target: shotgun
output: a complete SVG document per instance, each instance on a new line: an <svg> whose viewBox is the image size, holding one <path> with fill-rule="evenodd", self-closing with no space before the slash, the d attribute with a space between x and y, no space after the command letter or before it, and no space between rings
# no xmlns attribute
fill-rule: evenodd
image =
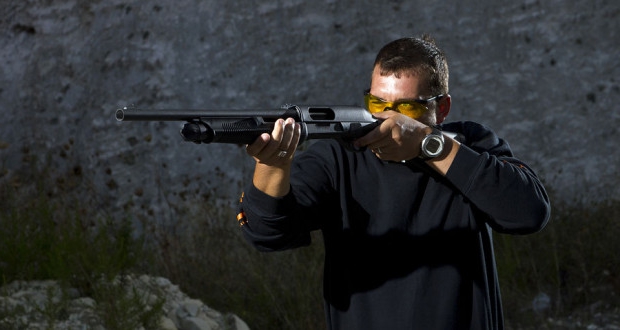
<svg viewBox="0 0 620 330"><path fill-rule="evenodd" d="M171 109L165 110L139 109L133 106L124 107L117 110L115 116L118 121L183 121L184 123L180 131L183 140L199 144L218 143L251 144L263 133L271 133L278 118L293 118L301 127L300 143L312 139L336 139L345 146L353 149L352 142L356 139L366 134L379 125L379 121L375 118L364 108L351 106L307 106L285 105L278 109L242 109L220 110Z"/></svg>

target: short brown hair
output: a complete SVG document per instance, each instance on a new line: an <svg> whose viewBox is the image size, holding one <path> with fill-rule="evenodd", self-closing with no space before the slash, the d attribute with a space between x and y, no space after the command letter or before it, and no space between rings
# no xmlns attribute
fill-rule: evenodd
<svg viewBox="0 0 620 330"><path fill-rule="evenodd" d="M445 55L437 46L433 38L428 35L424 35L420 38L410 37L398 39L391 42L384 46L378 53L374 63L375 68L378 64L382 76L394 74L397 78L402 74L420 74L423 78L426 84L424 91L432 95L444 94L448 94L449 90L448 86L449 74L447 62Z"/></svg>

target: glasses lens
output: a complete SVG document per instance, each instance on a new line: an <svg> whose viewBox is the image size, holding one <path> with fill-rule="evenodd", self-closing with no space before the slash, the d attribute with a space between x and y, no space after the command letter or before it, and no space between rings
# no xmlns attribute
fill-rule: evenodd
<svg viewBox="0 0 620 330"><path fill-rule="evenodd" d="M409 117L416 119L421 117L428 109L423 105L419 103L415 102L403 102L405 103L400 103L396 105L396 111L397 111Z"/></svg>
<svg viewBox="0 0 620 330"><path fill-rule="evenodd" d="M390 109L401 113L409 117L416 119L421 117L428 109L423 105L419 103L411 101L412 102L399 102L401 103L386 102L371 94L367 93L365 96L365 102L367 110L371 113L376 113L384 111L387 109Z"/></svg>
<svg viewBox="0 0 620 330"><path fill-rule="evenodd" d="M370 95L369 93L365 95L365 102L367 110L371 113L375 113L384 111L386 107L391 107L392 105L391 103L385 102L371 94Z"/></svg>

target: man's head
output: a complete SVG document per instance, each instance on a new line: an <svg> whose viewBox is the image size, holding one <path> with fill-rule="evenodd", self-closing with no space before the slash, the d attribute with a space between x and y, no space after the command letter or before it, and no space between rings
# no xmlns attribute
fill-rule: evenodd
<svg viewBox="0 0 620 330"><path fill-rule="evenodd" d="M388 102L396 102L410 100L425 100L437 97L425 104L429 111L419 120L430 124L441 123L447 115L450 109L450 99L448 85L449 75L447 61L442 51L438 48L430 37L425 35L421 38L404 38L393 41L384 46L379 52L374 63L371 85L370 94Z"/></svg>
<svg viewBox="0 0 620 330"><path fill-rule="evenodd" d="M442 94L446 96L449 92L448 87L449 74L447 62L444 54L436 45L433 39L429 35L425 35L421 38L415 38L411 37L399 39L391 42L384 46L379 52L375 60L374 67L379 67L381 75L388 76L393 74L397 77L404 75L414 75L418 76L422 84L421 94L436 95Z"/></svg>

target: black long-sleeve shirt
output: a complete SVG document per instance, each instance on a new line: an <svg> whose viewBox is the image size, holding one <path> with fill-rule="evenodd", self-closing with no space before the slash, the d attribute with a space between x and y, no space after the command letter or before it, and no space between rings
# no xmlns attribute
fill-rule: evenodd
<svg viewBox="0 0 620 330"><path fill-rule="evenodd" d="M328 329L503 329L503 317L491 235L492 229L501 233L524 234L539 231L548 221L550 210L549 200L542 184L528 167L513 156L508 144L484 126L470 122L443 124L443 130L457 133L462 144L451 167L444 178L422 161L415 160L404 163L382 161L369 151L361 152L350 151L331 140L318 141L305 151L298 154L293 162L290 194L281 198L272 198L250 185L246 190L240 207L244 216L242 229L246 238L260 250L271 251L293 248L309 244L311 230L322 230L325 247L324 296Z"/></svg>

